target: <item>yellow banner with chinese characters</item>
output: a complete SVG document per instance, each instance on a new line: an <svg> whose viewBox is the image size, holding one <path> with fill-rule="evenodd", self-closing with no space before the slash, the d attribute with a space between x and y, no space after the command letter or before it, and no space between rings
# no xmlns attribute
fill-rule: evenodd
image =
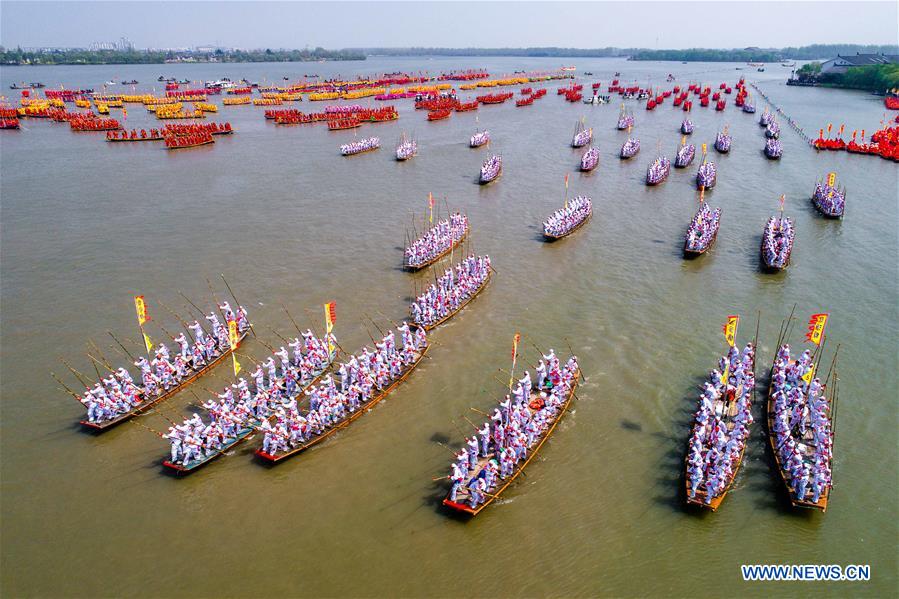
<svg viewBox="0 0 899 599"><path fill-rule="evenodd" d="M237 324L235 320L228 321L228 325L229 341L231 350L235 350L237 347L239 339L239 336L237 328Z"/></svg>
<svg viewBox="0 0 899 599"><path fill-rule="evenodd" d="M138 321L141 327L147 322L151 320L150 316L148 314L147 309L143 295L134 296L134 300Z"/></svg>
<svg viewBox="0 0 899 599"><path fill-rule="evenodd" d="M811 342L816 345L820 345L826 325L829 314L825 313L818 313L820 314L815 314L810 317L808 331L806 335L806 340Z"/></svg>
<svg viewBox="0 0 899 599"><path fill-rule="evenodd" d="M729 315L727 321L723 327L724 336L728 344L732 347L734 347L739 319L739 315Z"/></svg>

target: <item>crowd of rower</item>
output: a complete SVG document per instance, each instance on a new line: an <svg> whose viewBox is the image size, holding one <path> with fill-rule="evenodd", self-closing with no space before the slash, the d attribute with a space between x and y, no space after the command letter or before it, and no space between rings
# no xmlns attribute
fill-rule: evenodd
<svg viewBox="0 0 899 599"><path fill-rule="evenodd" d="M150 362L143 356L133 363L141 370L141 385L136 385L127 369L120 368L106 378L86 390L80 400L87 409L87 421L96 424L102 424L132 410L145 400L151 400L175 388L184 380L214 360L230 347L227 325L222 324L217 315L213 312L205 317L210 322L212 333L207 335L202 325L197 321L187 327L194 332L192 344L182 333L173 340L180 345L180 352L173 357L165 343L161 343L156 347L155 356ZM240 306L235 314L229 304L225 302L219 307L227 322L236 319L238 328L241 333L249 328L246 311Z"/></svg>
<svg viewBox="0 0 899 599"><path fill-rule="evenodd" d="M706 202L701 202L699 209L695 214L689 226L685 236L685 249L692 252L703 251L708 248L718 230L720 218L720 208L712 210Z"/></svg>
<svg viewBox="0 0 899 599"><path fill-rule="evenodd" d="M842 216L844 211L845 193L836 187L820 182L816 182L815 189L813 193L813 200L815 205L818 210L829 216Z"/></svg>
<svg viewBox="0 0 899 599"><path fill-rule="evenodd" d="M677 151L675 161L675 167L679 168L683 168L689 165L695 158L695 144L683 144Z"/></svg>
<svg viewBox="0 0 899 599"><path fill-rule="evenodd" d="M502 157L495 155L493 155L484 163L481 169L481 174L480 176L482 181L489 181L494 179L498 176L502 166Z"/></svg>
<svg viewBox="0 0 899 599"><path fill-rule="evenodd" d="M821 495L833 484L831 471L833 434L830 420L828 416L829 407L826 398L822 395L823 389L820 379L814 377L808 385L803 379L813 367L811 353L805 350L796 361L791 361L789 344L784 344L779 348L772 371L772 398L774 402L773 426L776 448L781 466L790 482L790 487L796 501L808 501L817 504Z"/></svg>
<svg viewBox="0 0 899 599"><path fill-rule="evenodd" d="M250 375L254 379L253 390L243 377L217 395L218 401L207 401L202 406L210 416L209 423L205 422L196 414L181 424L170 427L166 437L171 443L171 463L187 465L196 460L211 456L240 435L245 434L270 418L272 414L285 406L296 405L296 398L329 367L335 354L336 340L332 332L323 342L309 330L302 334L303 340L296 338L287 344L293 351L292 358L286 347L282 346Z"/></svg>
<svg viewBox="0 0 899 599"><path fill-rule="evenodd" d="M620 155L621 158L630 158L634 156L639 152L640 148L640 143L639 139L635 138L628 138L621 148Z"/></svg>
<svg viewBox="0 0 899 599"><path fill-rule="evenodd" d="M703 501L707 504L726 491L738 468L753 419L751 415L751 401L755 383L754 376L755 348L748 343L741 353L735 346L730 348L727 356L719 359L718 368L710 372L709 379L704 385L689 445L687 473L689 499L695 499L698 491L704 491Z"/></svg>
<svg viewBox="0 0 899 599"><path fill-rule="evenodd" d="M660 156L653 160L647 170L646 180L648 185L655 185L665 180L668 176L670 172L670 160L666 157Z"/></svg>
<svg viewBox="0 0 899 599"><path fill-rule="evenodd" d="M411 330L404 322L398 329L401 336L402 347L397 347L393 330L386 334L371 352L366 346L359 355L355 355L338 368L339 384L335 383L331 376L326 377L318 386L306 391L309 401L308 409L302 410L293 399L275 409L273 424L269 418L262 421L261 429L264 433L262 452L272 456L297 447L322 434L365 406L376 395L386 389L416 361L416 355L424 351L428 342L424 329Z"/></svg>
<svg viewBox="0 0 899 599"><path fill-rule="evenodd" d="M698 170L696 179L697 187L708 189L714 187L717 177L717 169L715 161L705 161L704 159Z"/></svg>
<svg viewBox="0 0 899 599"><path fill-rule="evenodd" d="M485 501L485 495L496 488L499 481L513 475L516 465L526 460L530 450L558 418L579 373L578 361L574 355L563 365L552 351L548 354L543 356L536 369L537 377L535 388L528 370L511 395L506 397L494 411L489 422L485 423L474 435L466 439L466 447L456 454L456 461L452 464L450 501L457 502L460 491L467 499L472 510Z"/></svg>
<svg viewBox="0 0 899 599"><path fill-rule="evenodd" d="M588 197L582 196L578 196L568 201L566 206L552 214L544 221L543 225L544 235L559 237L565 235L578 226L587 218L592 214L592 200Z"/></svg>
<svg viewBox="0 0 899 599"><path fill-rule="evenodd" d="M404 251L405 266L415 268L429 263L449 250L454 245L460 242L467 234L469 230L468 216L457 211L448 218L440 221L412 243Z"/></svg>
<svg viewBox="0 0 899 599"><path fill-rule="evenodd" d="M785 268L791 253L794 237L793 221L788 217L777 217L771 216L767 221L762 241L762 251L765 264L773 268Z"/></svg>
<svg viewBox="0 0 899 599"><path fill-rule="evenodd" d="M716 136L716 140L714 145L715 149L721 153L725 153L729 152L731 146L732 138L727 132L725 127L725 132L718 132Z"/></svg>
<svg viewBox="0 0 899 599"><path fill-rule="evenodd" d="M376 137L371 137L341 145L340 150L342 155L351 155L379 148L380 146L380 140Z"/></svg>
<svg viewBox="0 0 899 599"><path fill-rule="evenodd" d="M423 293L417 297L410 307L413 322L418 326L430 328L451 315L473 296L477 294L490 276L490 256L471 256L466 258L453 268L448 268L442 276Z"/></svg>

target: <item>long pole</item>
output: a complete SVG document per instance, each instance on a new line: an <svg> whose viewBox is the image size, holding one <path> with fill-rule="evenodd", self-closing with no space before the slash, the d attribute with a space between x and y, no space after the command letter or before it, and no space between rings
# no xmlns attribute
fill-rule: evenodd
<svg viewBox="0 0 899 599"><path fill-rule="evenodd" d="M196 340L192 334L187 322L176 313L176 312L161 301L157 301L161 306L178 320L184 328L191 340L193 344ZM196 322L199 324L199 321Z"/></svg>
<svg viewBox="0 0 899 599"><path fill-rule="evenodd" d="M73 391L54 373L50 371L51 376L75 399L78 403L82 403L78 395Z"/></svg>
<svg viewBox="0 0 899 599"><path fill-rule="evenodd" d="M201 309L185 295L179 290L176 292L180 295L189 303L205 318L205 312Z"/></svg>
<svg viewBox="0 0 899 599"><path fill-rule="evenodd" d="M58 358L72 373L86 388L91 386L89 382L85 376L81 373L72 367L66 362L62 358Z"/></svg>
<svg viewBox="0 0 899 599"><path fill-rule="evenodd" d="M88 339L90 344L100 357L106 368L112 372L113 368L111 364L107 360L100 348L90 339Z"/></svg>
<svg viewBox="0 0 899 599"><path fill-rule="evenodd" d="M132 361L136 361L136 360L132 354L130 354L123 344L119 341L111 331L107 331L108 333L115 341L123 351Z"/></svg>

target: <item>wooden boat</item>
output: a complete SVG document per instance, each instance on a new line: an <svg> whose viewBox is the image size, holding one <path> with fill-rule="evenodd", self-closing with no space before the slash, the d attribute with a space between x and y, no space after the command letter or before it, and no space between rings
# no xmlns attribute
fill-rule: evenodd
<svg viewBox="0 0 899 599"><path fill-rule="evenodd" d="M695 144L686 144L683 138L682 142L676 153L676 157L674 163L675 168L684 168L690 165L695 157Z"/></svg>
<svg viewBox="0 0 899 599"><path fill-rule="evenodd" d="M565 232L558 235L547 233L544 228L543 236L546 241L555 241L561 239L570 235L586 224L592 217L592 201L589 212L580 221Z"/></svg>
<svg viewBox="0 0 899 599"><path fill-rule="evenodd" d="M427 115L427 120L430 121L444 120L450 117L453 111L449 109L441 109L439 110L429 111Z"/></svg>
<svg viewBox="0 0 899 599"><path fill-rule="evenodd" d="M690 244L689 234L695 224L700 218L702 210L708 211L709 209L706 203L702 202L700 208L694 216L688 229L685 239L683 252L685 257L695 257L703 254L715 243L720 225L720 215L721 209L717 208L711 213L714 217L714 222L711 228L711 235L706 243L692 248Z"/></svg>
<svg viewBox="0 0 899 599"><path fill-rule="evenodd" d="M831 485L826 485L816 503L806 499L797 499L795 490L783 467L777 442L774 421L776 416L773 384L772 380L768 389L766 416L769 443L775 458L776 467L786 489L793 507L817 509L822 512L826 512L830 493L832 489ZM814 456L815 440L810 428L801 439L801 450L804 459ZM833 403L828 400L828 412L832 413ZM790 364L795 364L797 360L790 360ZM771 378L773 379L773 367Z"/></svg>
<svg viewBox="0 0 899 599"><path fill-rule="evenodd" d="M250 437L257 429L258 421L250 421L249 425L239 430L234 438L230 439L224 443L221 448L208 455L203 456L186 464L180 464L172 462L169 460L163 460L163 466L175 471L177 474L182 475L192 472L202 467L223 455L234 447Z"/></svg>
<svg viewBox="0 0 899 599"><path fill-rule="evenodd" d="M169 460L164 460L162 465L175 471L179 474L186 474L196 470L202 467L226 453L231 449L243 441L248 439L254 431L260 430L259 427L263 422L256 420L250 420L247 425L239 430L234 438L223 444L221 448L209 455L193 460L187 464L180 464L172 462ZM336 359L339 354L339 350L334 350L331 354L331 359L321 370L314 374L314 376L298 393L299 396L305 391L317 383L326 373L330 371Z"/></svg>
<svg viewBox="0 0 899 599"><path fill-rule="evenodd" d="M460 312L472 301L480 294L490 281L491 275L489 271L488 272L487 277L472 295L470 296L455 309L439 320L431 324L425 325L423 327L427 333L429 332L447 321ZM418 328L422 326L410 321L409 326Z"/></svg>
<svg viewBox="0 0 899 599"><path fill-rule="evenodd" d="M639 152L640 148L640 144L639 139L633 138L628 138L621 148L620 153L620 159L629 159L635 156Z"/></svg>
<svg viewBox="0 0 899 599"><path fill-rule="evenodd" d="M448 493L441 504L455 511L471 516L475 516L500 497L503 493L518 477L539 452L542 447L552 434L563 416L567 412L579 383L580 369L575 374L572 385L567 396L560 406L555 419L540 436L538 441L529 449L527 457L506 479L498 479L498 486L485 496L485 501L473 509L467 504L457 501L451 501ZM477 469L483 468L487 461L492 458L493 454L479 458ZM532 390L529 403L539 399L539 390ZM528 407L529 412L533 409Z"/></svg>
<svg viewBox="0 0 899 599"><path fill-rule="evenodd" d="M429 260L415 265L408 263L404 258L404 269L414 272L425 268L435 263L452 252L455 248L460 246L465 240L469 232L469 227L466 227L465 231L458 240L454 241L451 245L442 252Z"/></svg>
<svg viewBox="0 0 899 599"><path fill-rule="evenodd" d="M789 265L794 239L794 230L792 220L787 217L783 217L781 213L781 217L771 217L767 222L760 244L760 254L763 266L768 271L777 271L785 269ZM775 260L766 253L766 239L770 236L774 239L780 238L783 243L783 249L781 253L782 259L782 264L778 264Z"/></svg>
<svg viewBox="0 0 899 599"><path fill-rule="evenodd" d="M589 172L595 169L599 163L599 151L596 147L591 147L581 156L580 166L580 170L584 172Z"/></svg>
<svg viewBox="0 0 899 599"><path fill-rule="evenodd" d="M148 410L154 406L172 397L211 370L231 354L231 347L226 347L223 353L200 369L195 371L173 388L154 398L147 398L129 411L119 415L112 419L101 422L91 422L85 419L80 421L81 425L94 430L106 430ZM249 331L245 331L238 339L237 348L247 335Z"/></svg>
<svg viewBox="0 0 899 599"><path fill-rule="evenodd" d="M818 212L827 218L838 219L842 219L845 209L845 188L830 184L826 181L817 181L811 200L813 205Z"/></svg>
<svg viewBox="0 0 899 599"><path fill-rule="evenodd" d="M476 148L481 147L489 143L490 139L490 135L489 130L485 130L476 132L470 139L470 148Z"/></svg>
<svg viewBox="0 0 899 599"><path fill-rule="evenodd" d="M494 155L485 162L480 172L479 183L483 185L497 180L502 174L503 165L501 156Z"/></svg>
<svg viewBox="0 0 899 599"><path fill-rule="evenodd" d="M593 133L592 129L588 129L584 126L583 121L578 121L571 142L571 147L578 148L585 146L591 142L593 138Z"/></svg>
<svg viewBox="0 0 899 599"><path fill-rule="evenodd" d="M260 448L254 454L263 460L274 464L296 455L321 442L337 432L347 427L383 399L406 379L422 360L430 347L430 343L417 353L414 361L405 367L401 374L397 377L385 388L380 391L377 395L373 395L366 403L360 405L356 412L349 412L344 419L303 443L286 451L271 455Z"/></svg>
<svg viewBox="0 0 899 599"><path fill-rule="evenodd" d="M766 157L772 160L779 160L782 156L783 152L783 148L781 144L778 140L774 139L767 139L764 150L764 153Z"/></svg>
<svg viewBox="0 0 899 599"><path fill-rule="evenodd" d="M743 443L737 462L733 469L733 473L724 490L721 494L711 499L709 503L704 502L707 493L705 488L698 488L695 497L690 498L689 463L689 451L685 461L685 483L686 498L687 504L701 506L715 512L724 500L727 494L733 487L741 466L747 443ZM715 401L716 410L719 404L731 420L736 414L737 410L737 401L732 401L729 407L724 397L718 397ZM754 386L750 391L750 408L755 400L755 391ZM729 432L734 428L734 422L729 419L726 423ZM753 355L752 370L754 374L757 356ZM742 394L742 386L737 390L738 396ZM752 346L757 348L757 343Z"/></svg>
<svg viewBox="0 0 899 599"><path fill-rule="evenodd" d="M173 143L170 143L170 137L165 138L166 145L166 149L171 150L175 150L191 148L206 145L213 144L214 140L210 134L209 137L200 139L198 141L181 145L177 145Z"/></svg>

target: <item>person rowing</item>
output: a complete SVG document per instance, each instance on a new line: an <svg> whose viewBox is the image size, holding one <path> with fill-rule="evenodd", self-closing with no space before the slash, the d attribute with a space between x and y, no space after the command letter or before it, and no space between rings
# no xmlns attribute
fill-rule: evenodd
<svg viewBox="0 0 899 599"><path fill-rule="evenodd" d="M561 405L575 384L579 371L578 359L574 355L562 366L553 354L543 357L550 365L549 377L544 375L545 387L533 388L530 371L521 379L511 397L506 395L489 419L477 431L477 435L466 439L465 449L459 452L451 466L449 478L452 482L448 500L454 503L467 502L471 509L475 509L505 480L514 474L516 466L528 459L529 452L558 418ZM541 377L538 371L538 386Z"/></svg>

